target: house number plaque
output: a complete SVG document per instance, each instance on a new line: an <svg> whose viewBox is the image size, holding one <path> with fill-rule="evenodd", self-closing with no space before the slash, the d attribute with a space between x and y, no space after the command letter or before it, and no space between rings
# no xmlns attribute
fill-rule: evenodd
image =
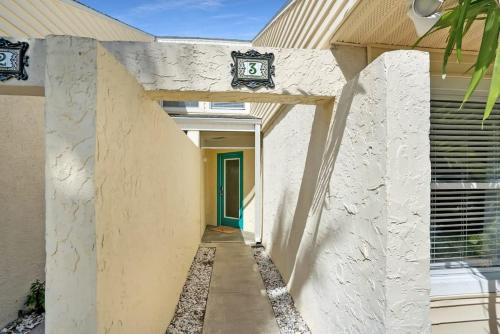
<svg viewBox="0 0 500 334"><path fill-rule="evenodd" d="M0 38L0 81L5 81L11 78L15 78L19 80L28 80L28 75L25 68L28 64L28 56L25 55L29 47L29 44L25 42L21 42L13 43L5 39Z"/></svg>
<svg viewBox="0 0 500 334"><path fill-rule="evenodd" d="M275 87L272 77L275 75L275 68L273 64L274 60L274 54L270 53L262 54L254 50L251 50L244 53L233 51L231 54L234 62L231 66L231 74L233 75L233 79L231 85L235 88L242 86L245 86L252 89L256 89L260 87L273 88Z"/></svg>

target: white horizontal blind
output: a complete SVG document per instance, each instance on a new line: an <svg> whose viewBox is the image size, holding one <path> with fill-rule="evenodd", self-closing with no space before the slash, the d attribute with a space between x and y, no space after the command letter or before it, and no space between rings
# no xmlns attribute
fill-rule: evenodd
<svg viewBox="0 0 500 334"><path fill-rule="evenodd" d="M500 115L500 104L496 105L492 114L482 127L482 117L485 104L478 102L468 102L461 110L459 101L432 100L431 105L431 153L432 175L431 208L431 261L434 267L496 266L500 264Z"/></svg>
<svg viewBox="0 0 500 334"><path fill-rule="evenodd" d="M163 101L163 106L169 108L167 107L176 108L187 108L189 107L194 108L198 108L199 106L199 102L197 101Z"/></svg>
<svg viewBox="0 0 500 334"><path fill-rule="evenodd" d="M200 112L241 113L246 111L246 104L243 102L214 102L192 101L162 101L163 107L168 111L173 113L180 112L193 112L195 113Z"/></svg>
<svg viewBox="0 0 500 334"><path fill-rule="evenodd" d="M210 102L210 109L214 109L233 110L245 110L245 103L241 102Z"/></svg>

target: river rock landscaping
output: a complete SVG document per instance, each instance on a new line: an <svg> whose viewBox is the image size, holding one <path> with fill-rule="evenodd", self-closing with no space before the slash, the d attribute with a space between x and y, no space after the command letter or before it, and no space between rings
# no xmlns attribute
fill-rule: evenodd
<svg viewBox="0 0 500 334"><path fill-rule="evenodd" d="M166 332L168 334L191 333L202 333L212 272L215 256L216 249L212 247L200 247L198 250L188 274L188 276L183 288L174 316Z"/></svg>
<svg viewBox="0 0 500 334"><path fill-rule="evenodd" d="M29 334L32 330L43 322L45 317L45 313L40 314L33 312L20 317L10 323L2 329L0 331L1 334Z"/></svg>
<svg viewBox="0 0 500 334"><path fill-rule="evenodd" d="M267 254L263 246L257 246L252 248L254 257L256 261L264 283L268 297L270 301L279 327L282 334L310 334L311 332L306 323L296 308L293 300L287 289L286 285L281 275L269 256Z"/></svg>

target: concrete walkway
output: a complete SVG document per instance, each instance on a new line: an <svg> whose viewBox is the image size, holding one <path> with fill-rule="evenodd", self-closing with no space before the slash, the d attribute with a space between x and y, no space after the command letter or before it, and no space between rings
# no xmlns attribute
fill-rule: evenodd
<svg viewBox="0 0 500 334"><path fill-rule="evenodd" d="M236 242L241 243L250 244L254 243L254 234L250 232L246 231L241 231L238 229L227 227L223 227L226 229L234 233L222 233L215 230L216 226L207 226L207 227L202 238L202 243L217 243Z"/></svg>
<svg viewBox="0 0 500 334"><path fill-rule="evenodd" d="M255 334L262 333L269 334L280 333L271 305L268 298L256 263L251 252L250 247L241 242L232 243L210 243L206 246L216 247L216 252L203 330L204 334L224 333Z"/></svg>

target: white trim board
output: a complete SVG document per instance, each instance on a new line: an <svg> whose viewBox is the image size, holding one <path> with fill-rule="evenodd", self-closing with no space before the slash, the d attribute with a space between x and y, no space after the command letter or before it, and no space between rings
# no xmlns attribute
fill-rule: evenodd
<svg viewBox="0 0 500 334"><path fill-rule="evenodd" d="M185 131L189 131L193 130L200 131L225 131L254 132L256 125L261 123L261 119L254 119L214 118L210 118L178 117L173 117L174 120L181 129Z"/></svg>
<svg viewBox="0 0 500 334"><path fill-rule="evenodd" d="M439 269L431 270L431 297L460 295L471 294L479 294L500 292L500 268L462 268L460 269Z"/></svg>
<svg viewBox="0 0 500 334"><path fill-rule="evenodd" d="M254 147L230 147L226 146L222 147L216 147L210 146L206 147L202 146L201 149L219 150L253 150L256 148Z"/></svg>

